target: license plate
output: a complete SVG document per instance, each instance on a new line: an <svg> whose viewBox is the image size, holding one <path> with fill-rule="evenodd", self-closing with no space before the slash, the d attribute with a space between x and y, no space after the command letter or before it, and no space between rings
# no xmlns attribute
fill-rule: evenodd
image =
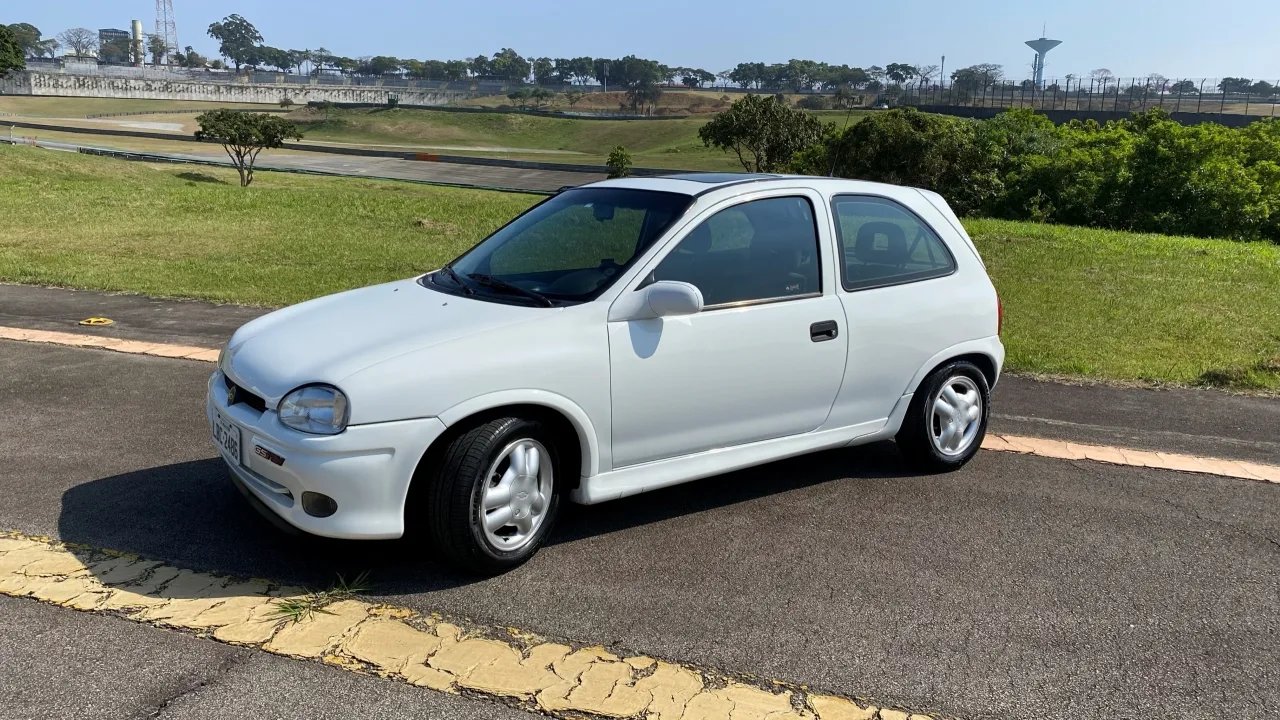
<svg viewBox="0 0 1280 720"><path fill-rule="evenodd" d="M239 466L242 460L241 449L241 433L239 428L215 411L213 427L213 438L216 445L227 458L227 459Z"/></svg>

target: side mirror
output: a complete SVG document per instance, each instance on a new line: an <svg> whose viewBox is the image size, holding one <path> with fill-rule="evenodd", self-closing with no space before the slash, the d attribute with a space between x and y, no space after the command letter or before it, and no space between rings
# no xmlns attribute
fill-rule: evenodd
<svg viewBox="0 0 1280 720"><path fill-rule="evenodd" d="M689 283L674 281L658 281L624 296L614 303L609 315L609 321L644 320L665 317L685 316L698 313L703 309L704 301L700 289Z"/></svg>

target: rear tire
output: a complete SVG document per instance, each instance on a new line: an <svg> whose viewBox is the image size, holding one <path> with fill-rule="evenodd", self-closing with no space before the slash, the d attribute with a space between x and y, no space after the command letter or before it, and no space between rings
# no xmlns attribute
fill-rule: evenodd
<svg viewBox="0 0 1280 720"><path fill-rule="evenodd" d="M990 390L985 376L977 366L970 362L961 360L948 363L927 376L914 395L902 425L895 439L904 458L913 467L926 472L949 472L964 466L980 449L987 428L990 402Z"/></svg>
<svg viewBox="0 0 1280 720"><path fill-rule="evenodd" d="M434 551L446 562L461 571L478 574L497 574L518 566L535 554L553 526L559 508L560 494L556 480L563 477L554 434L542 422L518 417L504 417L484 422L454 437L422 479L427 482L424 512L420 518Z"/></svg>

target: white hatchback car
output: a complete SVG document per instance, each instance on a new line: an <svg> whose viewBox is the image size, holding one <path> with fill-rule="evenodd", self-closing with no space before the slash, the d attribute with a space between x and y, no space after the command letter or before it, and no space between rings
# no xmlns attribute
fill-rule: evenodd
<svg viewBox="0 0 1280 720"><path fill-rule="evenodd" d="M349 539L397 538L416 527L443 558L465 569L495 573L533 555L550 530L561 500L597 503L813 451L895 438L905 459L926 471L956 469L975 455L986 431L990 393L1004 361L999 300L974 244L942 197L928 191L858 181L764 175L701 174L602 182L562 192L535 206L440 270L420 277L336 294L277 311L244 325L230 340L209 383L207 415L234 482L258 509L310 534Z"/></svg>

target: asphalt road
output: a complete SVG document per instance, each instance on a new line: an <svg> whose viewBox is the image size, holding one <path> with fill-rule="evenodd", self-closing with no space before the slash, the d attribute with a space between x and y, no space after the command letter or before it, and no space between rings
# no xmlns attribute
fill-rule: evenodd
<svg viewBox="0 0 1280 720"><path fill-rule="evenodd" d="M184 720L192 718L354 718L371 720L528 720L528 713L509 708L421 690L312 663L304 663L110 617L82 614L34 602L0 595L0 719L79 720L114 719Z"/></svg>
<svg viewBox="0 0 1280 720"><path fill-rule="evenodd" d="M304 152L268 153L260 158L255 168L261 171L278 170L303 171L337 175L418 181L521 191L554 192L566 186L575 186L606 179L606 174L556 170L514 168L479 165ZM145 151L149 155L160 155L177 159L230 165L227 156L218 149L187 152ZM37 145L51 149L76 151L81 144L58 141L40 140ZM110 147L96 142L87 145L93 147Z"/></svg>
<svg viewBox="0 0 1280 720"><path fill-rule="evenodd" d="M959 473L941 476L906 475L891 443L787 461L565 514L548 547L524 568L481 582L444 572L422 550L402 542L343 543L283 537L253 513L227 481L208 439L202 409L207 363L0 341L0 527L139 553L188 568L324 586L338 573L373 572L370 597L452 616L802 684L966 718L1263 718L1280 707L1280 487L1248 481L986 452ZM76 623L117 621L7 601L0 616L16 606L41 617L17 624L48 625L40 634L0 634L0 665L12 683L52 703L60 691L40 662L23 659L45 643L79 635ZM279 681L224 691L225 702L269 703L275 687L324 669L283 665ZM178 651L209 654L173 663L175 679L186 662L217 669L238 651L214 647ZM113 670L81 654L90 682L110 683ZM165 694L142 688L129 703ZM994 401L1003 408L1006 385Z"/></svg>
<svg viewBox="0 0 1280 720"><path fill-rule="evenodd" d="M1193 389L1148 389L1038 381L1006 374L1000 381L993 406L992 430L1000 433L1052 438L1087 443L1169 451L1270 463L1280 463L1280 399ZM0 284L0 325L46 330L84 332L134 339L219 348L239 326L269 310L262 308L154 299L141 296ZM91 316L110 317L116 324L98 328L79 327L77 322Z"/></svg>

